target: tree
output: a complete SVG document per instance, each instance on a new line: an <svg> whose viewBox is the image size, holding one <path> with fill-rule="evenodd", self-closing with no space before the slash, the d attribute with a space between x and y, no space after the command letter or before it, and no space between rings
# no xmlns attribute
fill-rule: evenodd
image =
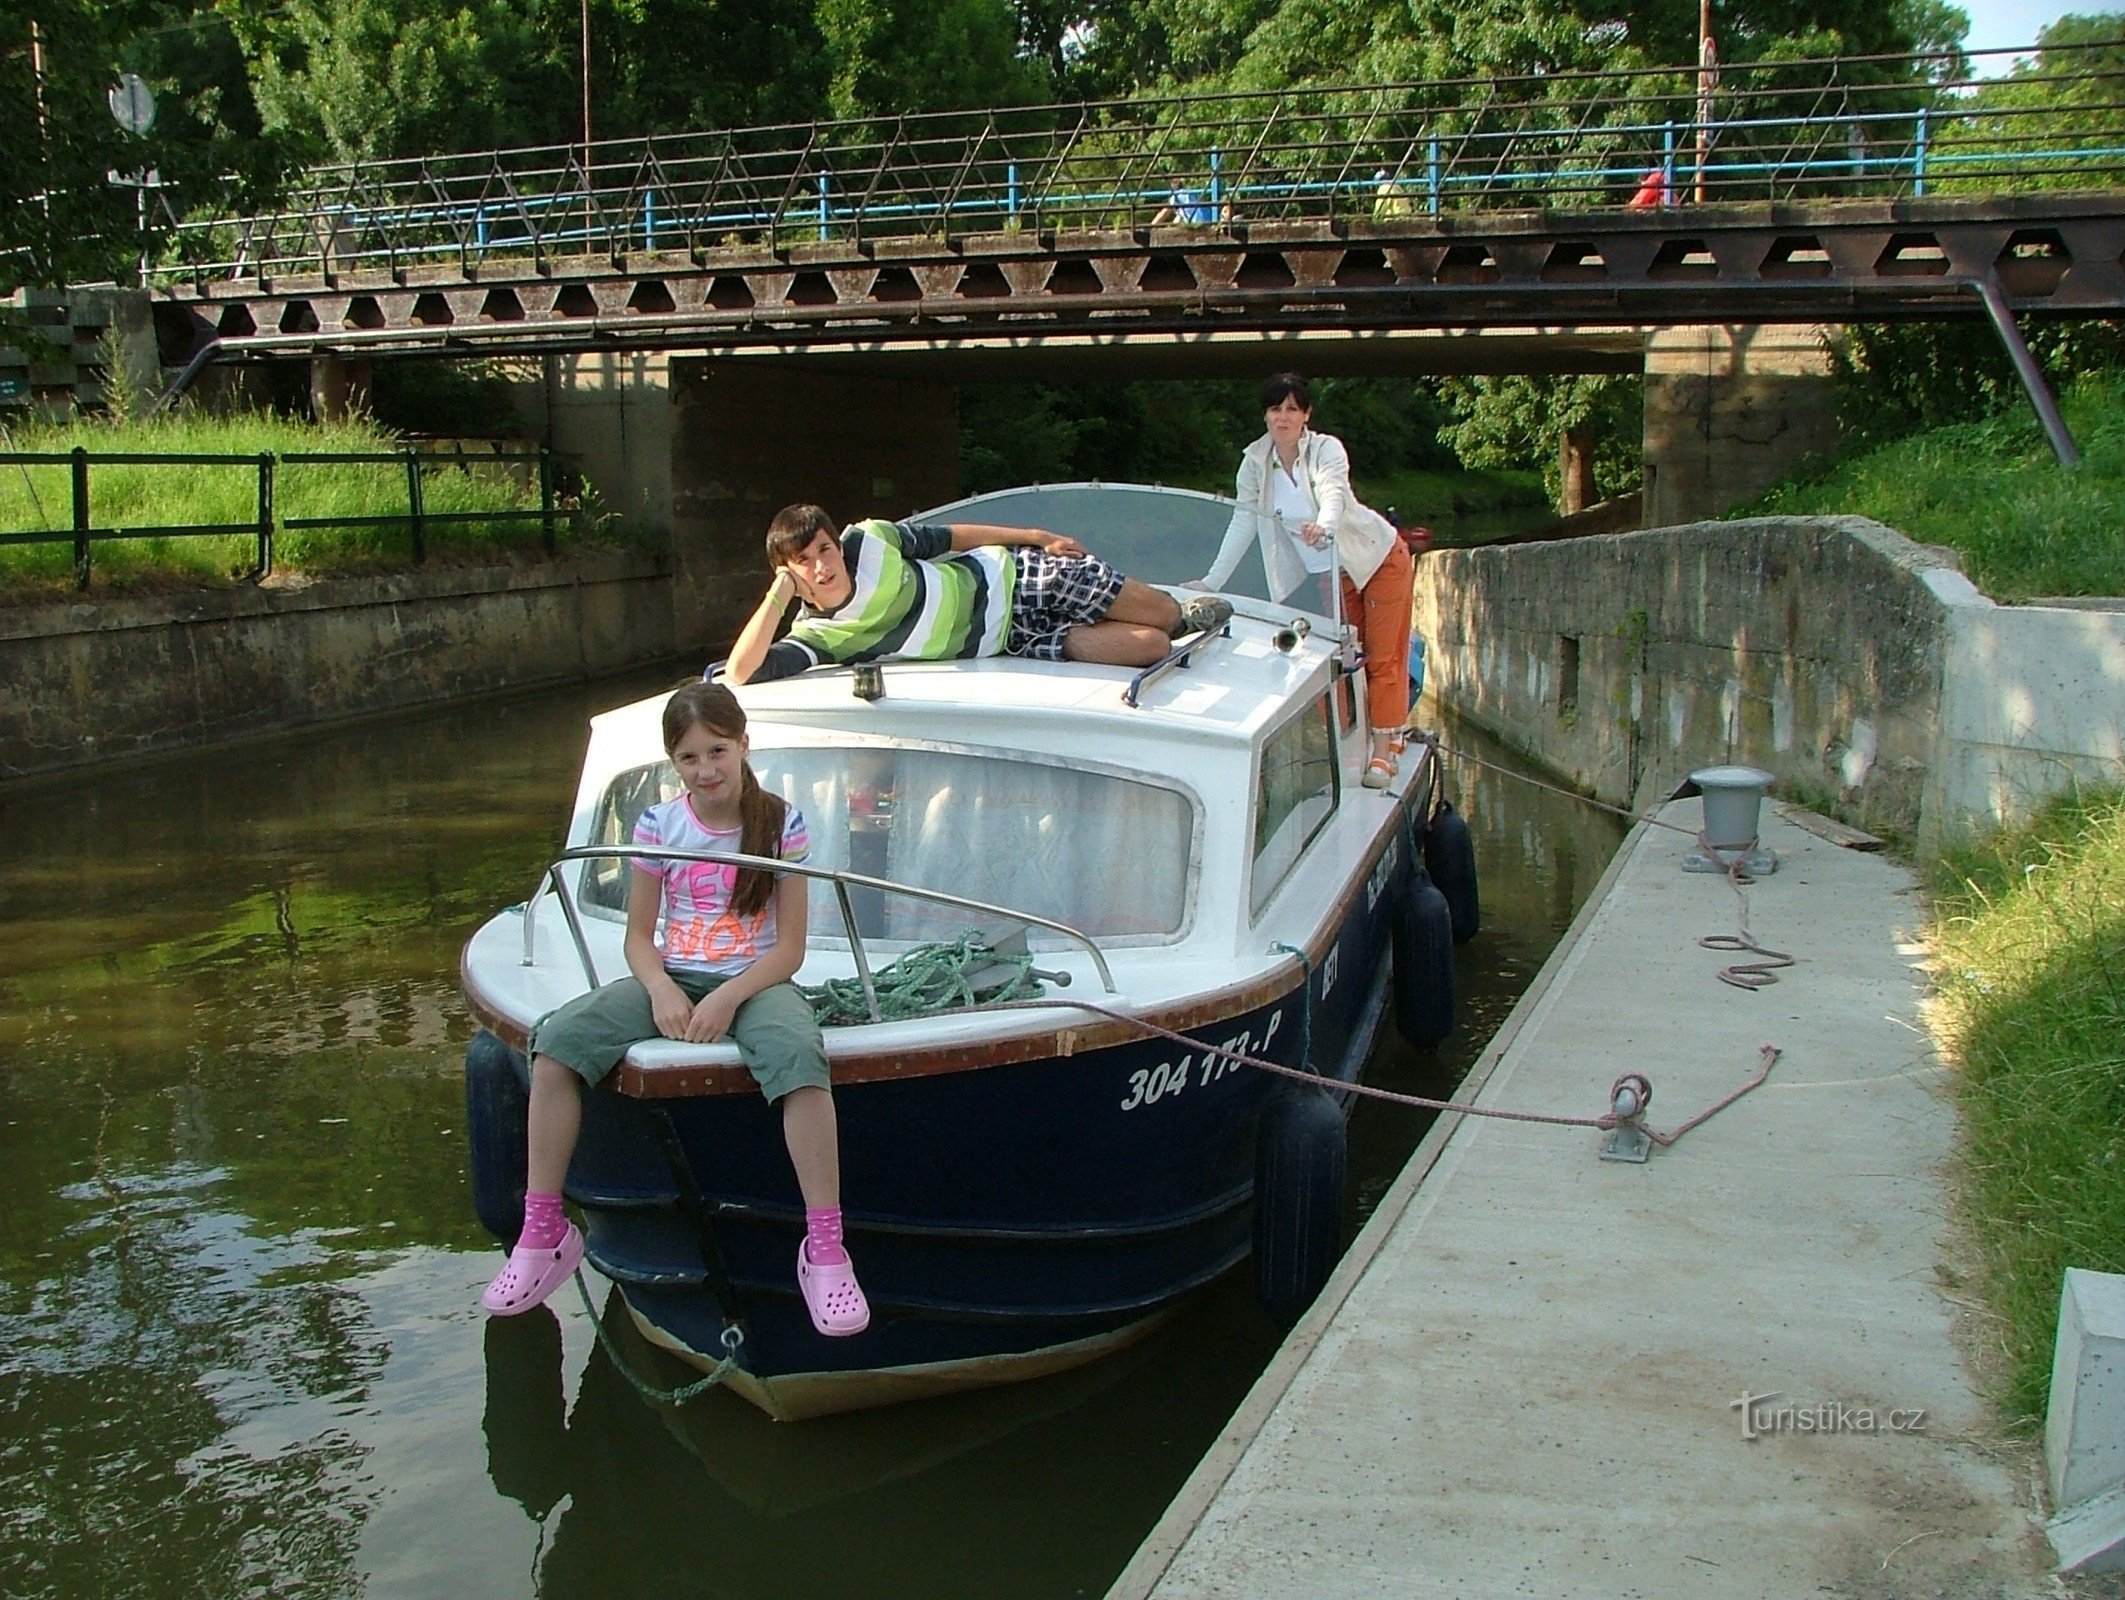
<svg viewBox="0 0 2125 1600"><path fill-rule="evenodd" d="M1563 506L1560 436L1569 431L1582 440L1591 460L1594 491L1604 499L1638 489L1642 475L1642 385L1636 381L1597 375L1450 378L1441 381L1441 398L1459 419L1439 433L1467 467L1524 467L1539 461L1552 503Z"/></svg>

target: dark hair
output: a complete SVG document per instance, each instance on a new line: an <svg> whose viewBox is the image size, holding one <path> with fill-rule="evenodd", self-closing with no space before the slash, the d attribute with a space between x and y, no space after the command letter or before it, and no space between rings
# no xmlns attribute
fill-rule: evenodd
<svg viewBox="0 0 2125 1600"><path fill-rule="evenodd" d="M1272 375L1261 387L1261 409L1266 412L1277 407L1287 398L1292 399L1302 411L1310 412L1313 407L1308 381L1299 375L1290 371Z"/></svg>
<svg viewBox="0 0 2125 1600"><path fill-rule="evenodd" d="M839 534L835 524L823 508L810 504L793 504L780 510L771 522L764 542L770 565L779 568L796 561L821 533Z"/></svg>
<svg viewBox="0 0 2125 1600"><path fill-rule="evenodd" d="M721 738L736 740L744 738L747 717L733 692L722 683L690 682L671 694L661 716L664 744L668 757L688 732L699 726ZM748 760L743 762L739 803L741 826L740 849L743 854L779 859L786 808L784 800L763 790ZM755 916L763 910L774 888L774 876L758 869L746 868L739 872L732 894L731 911L739 916Z"/></svg>

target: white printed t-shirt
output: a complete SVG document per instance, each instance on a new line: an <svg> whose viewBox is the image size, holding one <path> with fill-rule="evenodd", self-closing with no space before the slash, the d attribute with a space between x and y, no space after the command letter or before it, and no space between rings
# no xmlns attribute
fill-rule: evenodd
<svg viewBox="0 0 2125 1600"><path fill-rule="evenodd" d="M776 900L772 893L759 914L741 918L729 909L739 869L728 865L695 861L637 859L635 868L662 878L664 925L661 952L667 969L727 977L741 973L777 942ZM632 841L639 846L739 853L742 831L705 828L695 815L685 794L645 809L637 820ZM779 854L786 861L801 862L809 857L809 829L799 808L787 805Z"/></svg>

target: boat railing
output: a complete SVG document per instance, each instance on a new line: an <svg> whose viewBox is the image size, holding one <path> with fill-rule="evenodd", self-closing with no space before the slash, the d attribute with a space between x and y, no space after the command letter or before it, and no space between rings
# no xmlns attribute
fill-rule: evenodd
<svg viewBox="0 0 2125 1600"><path fill-rule="evenodd" d="M693 861L831 881L871 1020L883 1021L870 964L849 891L853 888L907 896L980 915L1000 917L1054 932L1082 946L1091 959L1106 993L1117 992L1108 963L1092 937L1071 925L1017 909L841 869L732 852L693 850L629 844L571 847L550 863L524 909L524 966L535 965L535 908L540 897L550 889L559 903L589 987L601 985L577 907L561 869L570 862L599 859L642 859Z"/></svg>
<svg viewBox="0 0 2125 1600"><path fill-rule="evenodd" d="M1230 632L1228 625L1213 632L1201 632L1177 643L1161 660L1142 669L1133 676L1125 688L1122 697L1124 705L1133 709L1137 707L1143 690L1172 670L1191 666L1194 653L1211 639Z"/></svg>

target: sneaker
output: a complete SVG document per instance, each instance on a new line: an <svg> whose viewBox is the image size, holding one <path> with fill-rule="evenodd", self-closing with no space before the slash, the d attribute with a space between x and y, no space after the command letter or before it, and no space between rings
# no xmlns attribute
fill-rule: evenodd
<svg viewBox="0 0 2125 1600"><path fill-rule="evenodd" d="M1180 605L1180 628L1175 637L1193 633L1212 633L1224 627L1233 616L1233 608L1228 601L1214 595L1196 595Z"/></svg>

